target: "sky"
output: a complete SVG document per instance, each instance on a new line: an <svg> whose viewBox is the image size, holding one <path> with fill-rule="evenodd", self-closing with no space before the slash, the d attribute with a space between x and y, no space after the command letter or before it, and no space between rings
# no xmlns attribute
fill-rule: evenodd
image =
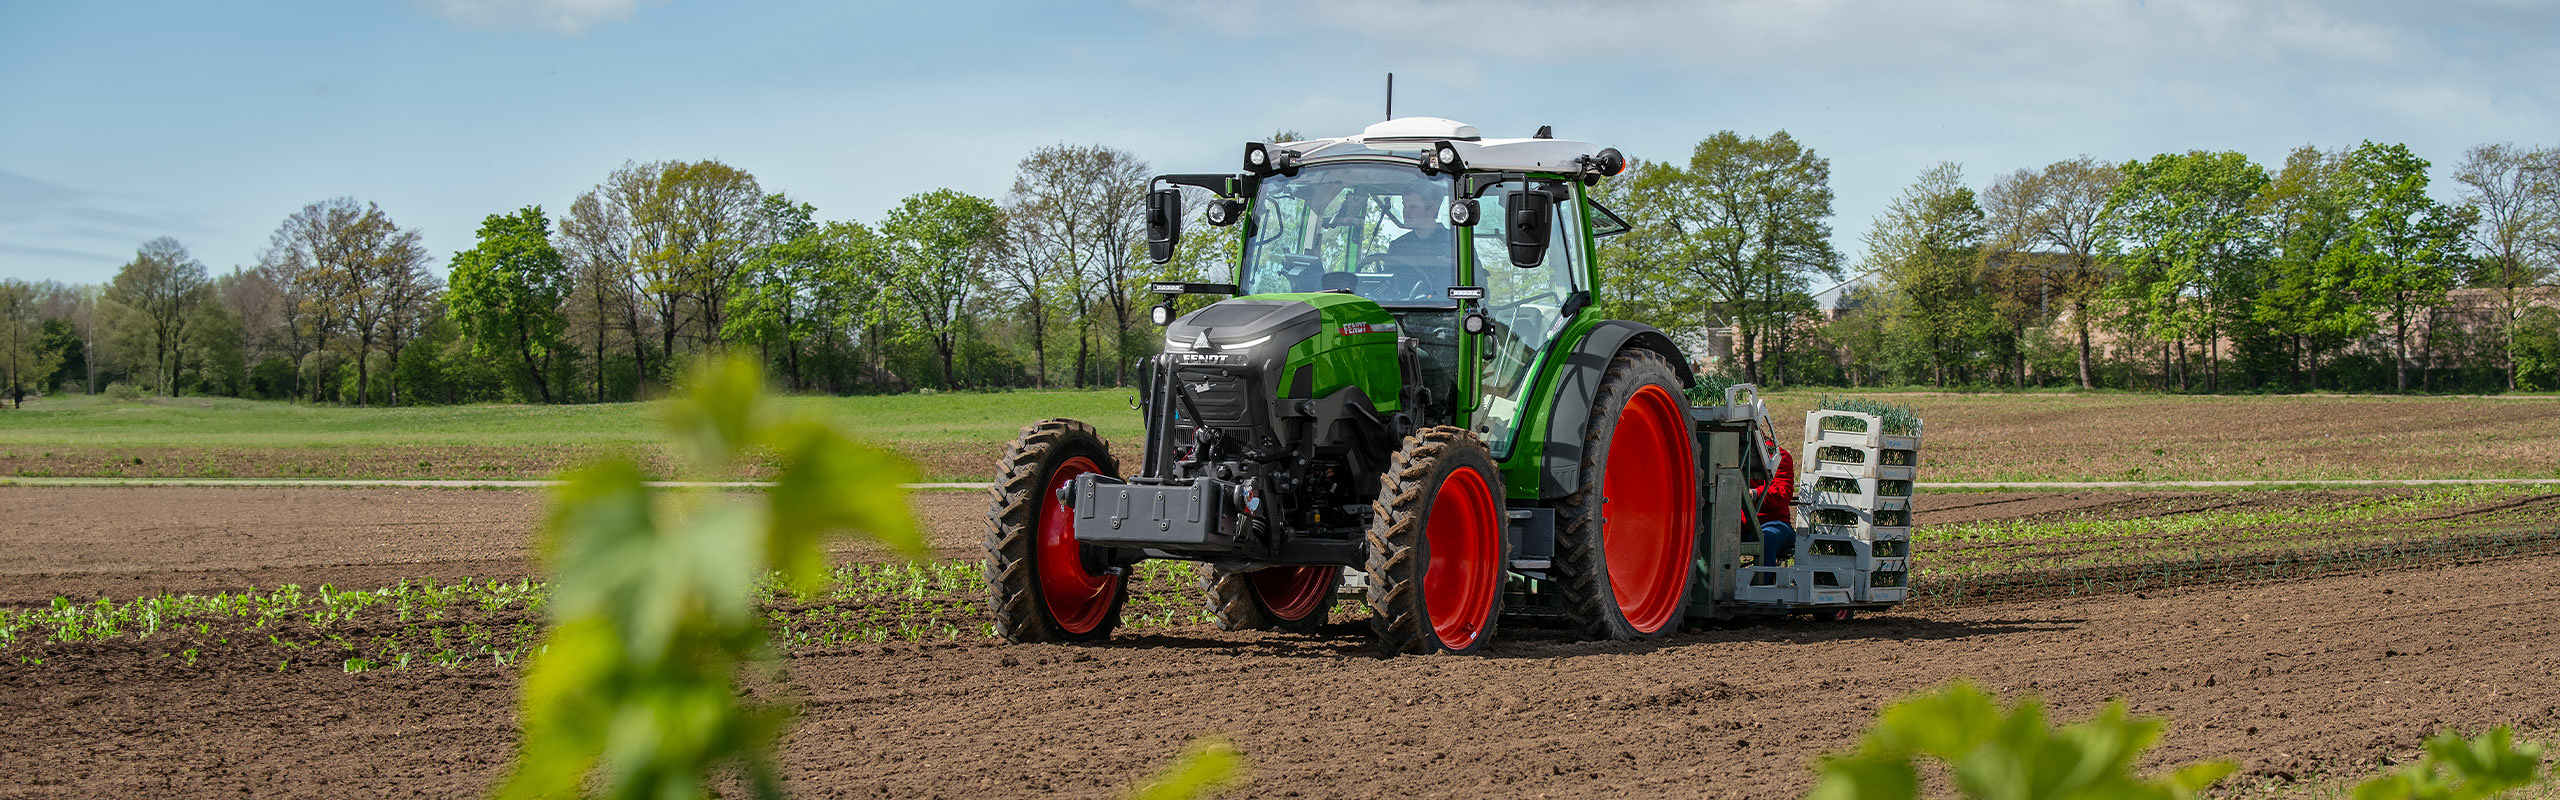
<svg viewBox="0 0 2560 800"><path fill-rule="evenodd" d="M1855 266L1873 219L1927 167L1956 161L1976 188L2000 174L2087 154L2112 162L2196 149L2240 151L2274 168L2291 148L2399 141L2434 163L2436 197L2459 199L2450 175L2469 146L2497 142L2560 146L2560 0L2057 0L1574 2L1570 0L1130 0L1126 2L702 2L698 0L411 0L224 3L0 0L0 278L102 283L151 237L174 236L217 273L255 265L276 225L304 204L342 195L373 203L422 234L440 264L471 244L481 218L532 204L559 210L626 161L721 159L834 218L875 222L903 197L944 187L1001 198L1021 157L1047 144L1104 144L1137 153L1161 173L1234 171L1242 143L1285 127L1313 136L1350 134L1383 117L1385 74L1395 73L1397 114L1459 118L1494 136L1524 136L1541 125L1645 159L1685 160L1695 143L1722 129L1759 137L1783 129L1832 162L1834 243Z"/></svg>

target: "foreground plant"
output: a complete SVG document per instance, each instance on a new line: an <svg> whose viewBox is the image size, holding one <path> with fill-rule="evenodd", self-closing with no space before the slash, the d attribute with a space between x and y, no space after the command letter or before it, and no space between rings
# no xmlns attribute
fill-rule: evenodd
<svg viewBox="0 0 2560 800"><path fill-rule="evenodd" d="M739 697L739 670L772 657L754 589L771 572L797 591L815 592L828 580L820 537L831 532L857 530L913 556L925 553L899 485L913 479L913 469L887 452L855 444L814 420L786 416L763 394L761 372L744 361L714 361L695 367L681 396L667 404L663 421L696 475L726 475L752 455L771 453L779 465L773 489L755 499L653 490L637 464L621 459L574 471L555 495L542 556L551 572L550 628L525 677L522 702L523 738L516 765L500 794L509 798L570 797L591 787L604 797L703 797L712 778L733 769L760 798L781 796L773 746L790 712L780 705L746 703Z"/></svg>
<svg viewBox="0 0 2560 800"><path fill-rule="evenodd" d="M631 460L612 461L571 472L555 496L544 539L551 625L525 677L521 713L523 736L515 768L499 792L503 798L601 797L661 799L707 797L712 780L735 774L759 798L783 796L773 753L790 709L741 700L738 676L743 668L775 660L761 604L770 577L805 598L829 587L831 574L821 546L823 536L844 530L866 534L917 560L928 552L907 510L902 484L916 480L912 466L883 451L853 443L820 422L786 414L764 394L762 372L746 361L708 361L690 371L685 393L668 403L663 422L695 476L732 474L751 459L770 456L778 466L770 491L755 495L657 491ZM1230 784L1242 761L1223 741L1204 741L1145 787L1142 797L1186 798Z"/></svg>
<svg viewBox="0 0 2560 800"><path fill-rule="evenodd" d="M2156 719L2130 717L2122 702L2112 703L2091 720L2055 730L2048 727L2041 703L2030 699L2004 711L1972 684L1959 682L1940 691L1903 700L1884 710L1857 752L1824 760L1812 798L1819 800L1869 800L1919 797L1919 760L1925 757L1945 762L1955 787L1966 797L1987 800L2059 800L2085 798L2184 800L2216 782L2236 767L2228 761L2201 762L2180 768L2165 778L2141 778L2130 773L2134 761L2157 740L2163 723Z"/></svg>
<svg viewBox="0 0 2560 800"><path fill-rule="evenodd" d="M1943 689L1905 699L1885 709L1856 751L1824 759L1811 798L1818 800L1894 800L1919 797L1922 759L1944 762L1950 780L1963 797L1987 800L2183 800L2197 796L2236 769L2231 761L2196 762L2154 779L2134 775L2131 766L2157 741L2164 724L2160 719L2131 717L2122 702L2112 703L2088 721L2056 729L2048 727L2042 705L2031 698L2004 710L1978 688L1960 681ZM2447 732L2427 740L2423 759L2397 772L2365 782L2354 789L2354 800L2479 800L2535 784L2541 779L2542 749L2536 745L2515 746L2509 729L2500 727L2472 740Z"/></svg>

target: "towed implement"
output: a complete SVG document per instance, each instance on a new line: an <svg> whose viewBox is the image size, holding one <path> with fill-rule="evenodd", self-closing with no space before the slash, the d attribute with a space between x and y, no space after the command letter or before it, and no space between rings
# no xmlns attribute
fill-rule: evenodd
<svg viewBox="0 0 2560 800"><path fill-rule="evenodd" d="M1487 140L1474 127L1438 118L1400 118L1373 125L1358 136L1245 146L1242 173L1158 175L1146 197L1150 257L1169 261L1181 234L1185 187L1208 191L1207 222L1243 226L1234 284L1156 283L1165 350L1141 362L1144 439L1135 453L1114 449L1087 423L1057 418L1027 426L999 465L987 540L992 607L1000 634L1013 642L1102 640L1117 626L1131 565L1150 558L1202 561L1210 608L1224 629L1311 629L1324 623L1339 594L1360 597L1387 652L1471 652L1487 645L1505 616L1550 615L1588 639L1662 636L1689 619L1878 608L1899 602L1902 546L1872 546L1891 526L1807 531L1795 566L1745 565L1742 543L1758 526L1746 488L1773 469L1765 409L1741 386L1719 405L1692 406L1685 394L1695 380L1683 352L1660 330L1597 312L1595 241L1629 228L1587 192L1625 167L1618 151L1548 136ZM1174 313L1180 295L1226 297L1188 314Z"/></svg>

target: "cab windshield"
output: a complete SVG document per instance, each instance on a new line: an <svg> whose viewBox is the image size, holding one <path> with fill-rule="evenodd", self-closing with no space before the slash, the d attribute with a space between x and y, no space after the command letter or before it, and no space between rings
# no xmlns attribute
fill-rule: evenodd
<svg viewBox="0 0 2560 800"><path fill-rule="evenodd" d="M1241 288L1247 294L1341 290L1364 296L1388 308L1454 308L1446 290L1455 283L1456 242L1446 219L1452 185L1447 175L1428 176L1410 164L1348 163L1305 167L1294 177L1276 175L1263 179L1249 223Z"/></svg>

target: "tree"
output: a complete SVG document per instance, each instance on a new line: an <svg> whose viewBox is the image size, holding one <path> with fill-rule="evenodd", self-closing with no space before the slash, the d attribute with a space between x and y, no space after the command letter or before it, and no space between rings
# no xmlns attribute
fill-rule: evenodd
<svg viewBox="0 0 2560 800"><path fill-rule="evenodd" d="M2560 148L2520 148L2511 144L2487 144L2471 148L2455 178L2464 187L2464 200L2479 222L2466 231L2471 248L2481 256L2472 283L2501 288L2503 312L2500 322L2504 342L2507 389L2517 389L2516 330L2522 314L2518 290L2551 277L2560 258Z"/></svg>
<svg viewBox="0 0 2560 800"><path fill-rule="evenodd" d="M714 160L667 163L661 170L658 202L650 207L661 214L669 236L661 249L645 256L659 261L661 274L671 276L680 294L693 301L701 321L697 339L705 349L717 348L726 320L727 305L754 249L762 240L760 209L766 196L751 174Z"/></svg>
<svg viewBox="0 0 2560 800"><path fill-rule="evenodd" d="M556 248L573 267L575 304L592 338L591 354L595 361L593 396L598 403L607 400L605 363L608 331L617 322L624 324L636 369L645 381L649 371L640 317L640 294L634 288L634 247L632 225L628 209L617 200L622 196L601 186L580 194L560 222Z"/></svg>
<svg viewBox="0 0 2560 800"><path fill-rule="evenodd" d="M1775 357L1783 357L1784 334L1795 314L1811 307L1806 293L1811 275L1840 277L1839 258L1829 243L1832 192L1828 184L1829 162L1781 130L1765 138L1747 138L1723 130L1696 144L1687 168L1647 167L1633 174L1624 198L1639 230L1658 225L1620 251L1641 274L1635 281L1676 294L1660 302L1693 308L1733 328L1745 380L1761 382L1760 345L1765 337L1778 336Z"/></svg>
<svg viewBox="0 0 2560 800"><path fill-rule="evenodd" d="M2270 248L2263 286L2250 317L2270 332L2292 340L2296 366L2308 368L2308 379L2302 384L2311 392L2319 389L2320 352L2337 347L2373 329L2372 313L2350 292L2351 266L2342 255L2348 220L2340 169L2344 156L2304 146L2290 153L2285 166L2260 193L2256 211L2265 221Z"/></svg>
<svg viewBox="0 0 2560 800"><path fill-rule="evenodd" d="M1103 146L1061 145L1037 149L1019 162L1017 176L1007 200L1006 217L1019 226L1009 235L1018 262L1008 267L1008 284L1025 295L1034 328L1034 348L1045 383L1048 298L1042 295L1063 289L1073 308L1078 339L1073 382L1081 388L1091 376L1092 322L1097 301L1113 311L1114 383L1125 383L1127 335L1136 298L1143 288L1134 271L1142 235L1142 209L1149 167L1131 153Z"/></svg>
<svg viewBox="0 0 2560 800"><path fill-rule="evenodd" d="M134 341L153 359L156 386L169 396L176 396L180 348L195 308L205 300L208 285L207 270L175 238L163 237L146 242L110 283L104 299L115 306L123 338Z"/></svg>
<svg viewBox="0 0 2560 800"><path fill-rule="evenodd" d="M770 346L778 341L782 344L786 369L794 390L807 386L801 360L802 343L818 334L824 319L819 310L828 295L862 284L830 282L837 260L844 257L815 218L815 208L777 193L764 197L759 226L767 239L756 247L741 278L733 287L724 337L731 341L754 340L770 362Z"/></svg>
<svg viewBox="0 0 2560 800"><path fill-rule="evenodd" d="M2473 225L2470 209L2444 206L2426 195L2428 163L2400 144L2380 145L2368 141L2348 153L2342 167L2351 217L2344 251L2354 266L2351 288L2368 303L2389 313L2395 345L2395 380L2398 390L2407 391L2411 317L2418 310L2441 303L2454 282L2455 265L2462 256L2461 232Z"/></svg>
<svg viewBox="0 0 2560 800"><path fill-rule="evenodd" d="M560 338L566 322L560 309L569 289L570 276L561 256L551 243L549 222L539 206L528 206L512 214L489 214L478 231L478 245L454 256L446 302L452 319L473 342L475 353L487 356L502 354L521 368L525 380L542 403L553 402L549 378L554 354L566 344Z"/></svg>
<svg viewBox="0 0 2560 800"><path fill-rule="evenodd" d="M1971 359L1971 343L1978 332L1990 323L1988 302L1975 278L1986 229L1974 192L1963 184L1960 165L1943 162L1926 171L1878 217L1866 240L1870 270L1880 272L1900 300L1896 322L1918 341L1927 358L1933 385L1942 386Z"/></svg>
<svg viewBox="0 0 2560 800"><path fill-rule="evenodd" d="M2269 180L2265 170L2240 153L2192 151L2183 155L2164 154L2123 165L2124 180L2111 194L2098 237L2124 271L2111 293L2148 333L2165 344L2174 343L2179 387L2187 388L2187 340L2200 340L2205 344L2209 391L2219 391L2219 340L2223 331L2250 308L2257 273L2268 250L2262 220L2254 211L2254 202Z"/></svg>
<svg viewBox="0 0 2560 800"><path fill-rule="evenodd" d="M43 382L51 378L62 363L64 353L47 345L47 322L40 318L37 287L26 282L12 279L0 281L0 391L16 408L22 408L25 396L32 391L40 394L47 386Z"/></svg>
<svg viewBox="0 0 2560 800"><path fill-rule="evenodd" d="M419 231L400 227L377 205L343 197L310 203L281 222L261 260L260 270L283 291L286 301L282 314L296 362L336 344L357 367L356 403L369 405L371 357L378 343L404 342L409 335L395 330L395 324L422 317L416 305L428 296L432 285L425 271L428 258ZM315 400L327 381L313 381L310 389Z"/></svg>
<svg viewBox="0 0 2560 800"><path fill-rule="evenodd" d="M2076 336L2077 376L2081 389L2095 388L2091 367L2091 306L2114 275L2099 255L2096 234L2110 194L2123 178L2115 166L2084 156L2051 164L2036 172L2020 170L1995 180L1982 196L1992 252L2000 257L1996 283L2010 289L2002 298L2022 311L2031 291L2037 309L2034 317L2011 316L2041 322L2051 317L2044 307L2050 302L2068 303ZM2044 258L2005 258L2022 254L2041 254Z"/></svg>
<svg viewBox="0 0 2560 800"><path fill-rule="evenodd" d="M956 386L953 364L960 328L998 246L1004 222L1001 210L991 201L945 188L907 197L882 223L881 233L887 241L895 271L894 294L903 300L911 323L905 329L912 338L924 340L933 348L941 367L942 386Z"/></svg>

